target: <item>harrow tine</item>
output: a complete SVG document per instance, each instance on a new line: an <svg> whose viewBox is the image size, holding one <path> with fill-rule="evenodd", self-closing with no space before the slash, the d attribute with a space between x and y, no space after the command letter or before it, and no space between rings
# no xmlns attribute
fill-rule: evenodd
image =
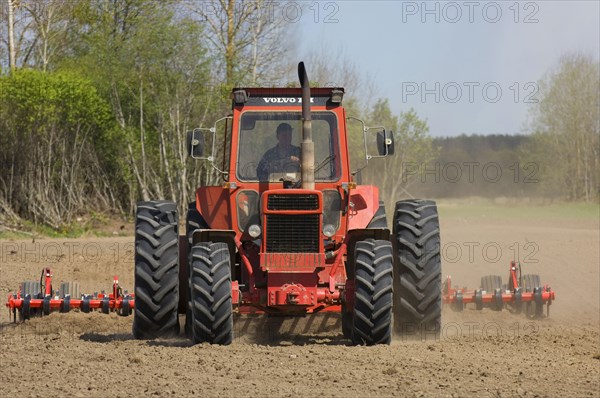
<svg viewBox="0 0 600 398"><path fill-rule="evenodd" d="M457 291L455 294L456 301L455 304L455 310L459 312L462 312L464 309L464 304L462 291Z"/></svg>
<svg viewBox="0 0 600 398"><path fill-rule="evenodd" d="M482 310L483 308L483 293L482 289L480 289L475 292L475 297L476 309L478 310Z"/></svg>
<svg viewBox="0 0 600 398"><path fill-rule="evenodd" d="M503 303L502 290L498 288L494 290L494 308L496 311L500 311L502 310L504 305Z"/></svg>
<svg viewBox="0 0 600 398"><path fill-rule="evenodd" d="M523 304L522 299L522 287L518 287L514 289L514 295L515 299L514 300L514 304L515 312L519 315L522 311Z"/></svg>

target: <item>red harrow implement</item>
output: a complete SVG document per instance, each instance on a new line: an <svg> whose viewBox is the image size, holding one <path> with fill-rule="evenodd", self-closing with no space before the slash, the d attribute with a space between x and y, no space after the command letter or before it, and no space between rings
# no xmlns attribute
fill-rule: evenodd
<svg viewBox="0 0 600 398"><path fill-rule="evenodd" d="M464 288L452 287L450 275L443 289L442 301L456 311L462 311L466 304L474 303L477 310L481 310L485 307L499 311L507 307L511 312L518 313L524 312L529 317L534 318L543 316L543 308L546 304L546 315L549 316L549 308L555 298L555 292L547 285L541 285L539 275L533 274L521 275L521 265L511 261L509 279L507 284L502 284L501 277L496 275L489 275L481 278L481 287L477 290L471 290Z"/></svg>
<svg viewBox="0 0 600 398"><path fill-rule="evenodd" d="M12 313L14 323L19 312L19 319L23 321L33 316L46 315L56 311L68 312L72 309L77 309L85 313L92 311L99 310L103 313L116 312L122 316L130 315L135 306L134 295L122 290L115 275L111 294L106 294L105 292L90 294L79 294L79 287L77 283L62 282L59 290L53 291L52 280L52 273L50 268L43 268L39 282L23 282L16 294L10 294L6 305Z"/></svg>

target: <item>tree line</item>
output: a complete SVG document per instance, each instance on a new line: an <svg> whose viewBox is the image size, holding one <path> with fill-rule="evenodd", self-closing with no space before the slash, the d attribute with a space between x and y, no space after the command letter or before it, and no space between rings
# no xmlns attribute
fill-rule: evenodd
<svg viewBox="0 0 600 398"><path fill-rule="evenodd" d="M425 122L415 121L407 127L404 123L416 116L412 112L402 113L399 124L393 115L377 114L400 132L401 145L407 145L411 154L419 154L412 158L405 158L402 153L394 159L386 160L385 168L375 168L372 172L373 181L382 182L391 200L399 194L413 197L453 198L475 196L492 197L539 197L571 201L597 202L600 197L600 63L593 56L577 53L570 53L562 56L558 61L539 81L539 101L531 105L529 117L520 135L478 135L438 138L433 139L427 133L428 129ZM390 167L394 168L396 175L392 184L388 186Z"/></svg>
<svg viewBox="0 0 600 398"><path fill-rule="evenodd" d="M177 201L183 211L198 186L219 183L221 177L206 163L188 159L184 132L196 127L213 125L214 121L230 112L230 91L235 86L274 86L297 85L294 68L298 60L295 29L286 29L286 20L272 17L283 4L260 0L245 2L230 0L201 2L181 0L162 2L139 0L1 0L0 54L0 224L18 226L25 220L57 229L67 228L79 217L95 212L131 216L138 200L165 199ZM568 198L593 200L598 194L598 99L592 91L597 85L597 63L584 57L582 62L574 62L570 73L561 68L546 77L549 96L535 110L535 133L527 139L529 162L545 163L547 159L562 159L560 172L540 167L542 181L557 180L561 185L550 184L542 194L559 195L568 192ZM315 85L334 82L347 88L345 103L348 113L363 118L369 125L383 125L396 133L396 155L361 172L364 181L376 180L388 203L413 194L418 175L405 165L433 163L443 157L450 158L443 141L432 140L426 121L413 110L393 111L387 99L377 97L374 82L343 55L323 47L305 55ZM362 133L351 125L350 140L353 170L362 166ZM588 97L565 107L560 100L561 93L578 96L583 88ZM555 81L570 81L554 93ZM596 101L596 112L586 106Z"/></svg>

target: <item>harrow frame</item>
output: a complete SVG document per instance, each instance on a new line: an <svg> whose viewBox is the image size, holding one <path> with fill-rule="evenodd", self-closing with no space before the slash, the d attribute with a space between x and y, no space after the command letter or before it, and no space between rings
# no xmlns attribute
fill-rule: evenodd
<svg viewBox="0 0 600 398"><path fill-rule="evenodd" d="M493 292L488 292L480 288L476 290L464 288L452 287L451 275L448 275L443 289L442 300L443 304L448 305L454 310L459 312L463 310L467 304L474 303L477 310L488 308L499 311L508 306L511 311L517 313L521 313L524 309L528 317L541 317L543 313L543 307L546 306L546 316L549 316L550 306L555 299L556 294L549 285L537 286L530 290L523 287L521 281L521 264L511 260L509 271L509 281L507 286L513 287L508 289L498 288Z"/></svg>
<svg viewBox="0 0 600 398"><path fill-rule="evenodd" d="M42 270L41 282L41 291L37 294L33 296L30 294L22 294L21 288L15 293L9 294L6 305L13 317L13 322L17 321L17 311L19 314L19 318L23 320L29 319L33 314L48 315L52 312L58 311L63 313L68 312L73 309L77 309L85 313L98 310L105 314L112 312L116 312L122 316L129 316L135 307L135 299L134 294L130 294L122 289L119 284L118 277L114 276L112 289L112 293L106 294L103 290L101 293L87 294L83 294L78 298L74 298L67 294L60 298L57 291L53 297L52 280L53 275L50 268L47 267Z"/></svg>

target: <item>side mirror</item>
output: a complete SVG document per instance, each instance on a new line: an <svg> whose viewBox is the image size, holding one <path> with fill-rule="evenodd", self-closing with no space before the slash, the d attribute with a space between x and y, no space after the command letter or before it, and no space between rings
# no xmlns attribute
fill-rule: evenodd
<svg viewBox="0 0 600 398"><path fill-rule="evenodd" d="M203 132L198 129L187 132L187 151L189 156L194 157L202 157L204 152L205 142Z"/></svg>
<svg viewBox="0 0 600 398"><path fill-rule="evenodd" d="M394 139L393 132L389 130L389 132L384 129L382 132L377 132L377 146L379 155L381 156L394 155Z"/></svg>

